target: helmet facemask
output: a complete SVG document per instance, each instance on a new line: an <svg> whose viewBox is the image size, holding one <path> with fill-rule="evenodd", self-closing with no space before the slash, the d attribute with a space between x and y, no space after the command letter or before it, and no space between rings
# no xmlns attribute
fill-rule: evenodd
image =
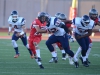
<svg viewBox="0 0 100 75"><path fill-rule="evenodd" d="M89 11L89 15L92 20L95 20L98 16L98 11L96 9L92 9Z"/></svg>
<svg viewBox="0 0 100 75"><path fill-rule="evenodd" d="M42 23L46 22L47 20L46 21L47 17L45 12L42 12L38 14L38 18L41 22Z"/></svg>
<svg viewBox="0 0 100 75"><path fill-rule="evenodd" d="M60 14L59 17L60 20L64 22L66 22L66 15L62 14Z"/></svg>
<svg viewBox="0 0 100 75"><path fill-rule="evenodd" d="M82 18L81 22L85 25L83 26L87 26L90 22L90 18L86 15L85 14Z"/></svg>
<svg viewBox="0 0 100 75"><path fill-rule="evenodd" d="M17 11L13 11L11 12L12 20L13 22L17 22L18 18L18 12Z"/></svg>
<svg viewBox="0 0 100 75"><path fill-rule="evenodd" d="M17 22L18 18L18 15L12 15L12 20L13 22Z"/></svg>

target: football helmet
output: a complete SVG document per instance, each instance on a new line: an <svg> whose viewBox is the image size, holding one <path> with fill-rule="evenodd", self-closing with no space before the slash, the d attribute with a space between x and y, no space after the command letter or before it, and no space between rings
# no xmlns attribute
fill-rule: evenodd
<svg viewBox="0 0 100 75"><path fill-rule="evenodd" d="M66 15L64 14L60 14L59 17L60 20L66 20Z"/></svg>
<svg viewBox="0 0 100 75"><path fill-rule="evenodd" d="M16 11L12 11L11 14L13 23L14 21L15 23L18 19L18 12Z"/></svg>
<svg viewBox="0 0 100 75"><path fill-rule="evenodd" d="M47 12L46 14L46 21L49 22L50 20L50 16Z"/></svg>
<svg viewBox="0 0 100 75"><path fill-rule="evenodd" d="M57 18L59 18L59 15L62 13L56 13L55 16Z"/></svg>
<svg viewBox="0 0 100 75"><path fill-rule="evenodd" d="M41 22L41 23L45 22L47 18L47 14L45 12L41 12L38 14L38 18Z"/></svg>
<svg viewBox="0 0 100 75"><path fill-rule="evenodd" d="M94 20L98 17L98 11L97 10L93 8L93 10L92 8L89 12L89 17Z"/></svg>
<svg viewBox="0 0 100 75"><path fill-rule="evenodd" d="M90 19L88 15L83 15L85 16L82 16L81 22L82 22L84 26L86 26L90 23Z"/></svg>

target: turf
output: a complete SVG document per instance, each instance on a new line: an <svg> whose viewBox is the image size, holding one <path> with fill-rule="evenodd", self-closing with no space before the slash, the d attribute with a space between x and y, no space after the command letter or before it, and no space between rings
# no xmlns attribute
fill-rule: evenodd
<svg viewBox="0 0 100 75"><path fill-rule="evenodd" d="M88 67L84 67L81 63L79 59L80 66L78 67L80 68L76 68L72 65L69 65L68 59L65 61L61 60L61 52L58 48L57 51L59 60L58 63L49 63L47 62L51 59L51 55L45 44L45 41L42 41L39 46L40 46L41 52L42 62L45 68L46 69L40 69L34 59L31 59L29 54L26 48L25 48L20 40L17 42L19 47L20 54L19 58L13 58L13 57L15 53L11 43L11 40L6 40L0 39L0 75L100 75L100 42L93 42L93 47L89 57L89 59L91 62L90 66ZM75 53L78 47L78 45L75 41L74 43L70 43L71 47L71 48Z"/></svg>

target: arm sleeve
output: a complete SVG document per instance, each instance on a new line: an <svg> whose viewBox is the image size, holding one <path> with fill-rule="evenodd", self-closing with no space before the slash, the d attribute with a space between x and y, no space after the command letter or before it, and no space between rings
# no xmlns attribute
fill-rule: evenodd
<svg viewBox="0 0 100 75"><path fill-rule="evenodd" d="M75 24L75 17L72 21L72 24L76 25Z"/></svg>
<svg viewBox="0 0 100 75"><path fill-rule="evenodd" d="M9 16L8 21L9 24L12 24L11 20L11 16Z"/></svg>
<svg viewBox="0 0 100 75"><path fill-rule="evenodd" d="M64 25L63 25L60 27L64 29L67 34L68 32L68 28Z"/></svg>
<svg viewBox="0 0 100 75"><path fill-rule="evenodd" d="M26 20L23 18L21 22L22 26L25 25Z"/></svg>

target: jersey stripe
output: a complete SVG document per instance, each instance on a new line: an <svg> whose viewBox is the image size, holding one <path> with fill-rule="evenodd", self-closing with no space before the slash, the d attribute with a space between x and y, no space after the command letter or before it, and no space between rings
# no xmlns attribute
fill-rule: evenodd
<svg viewBox="0 0 100 75"><path fill-rule="evenodd" d="M55 18L54 21L54 26L57 20L57 18Z"/></svg>
<svg viewBox="0 0 100 75"><path fill-rule="evenodd" d="M74 26L75 24L75 17L73 20Z"/></svg>
<svg viewBox="0 0 100 75"><path fill-rule="evenodd" d="M26 19L23 18L21 22L21 23Z"/></svg>

